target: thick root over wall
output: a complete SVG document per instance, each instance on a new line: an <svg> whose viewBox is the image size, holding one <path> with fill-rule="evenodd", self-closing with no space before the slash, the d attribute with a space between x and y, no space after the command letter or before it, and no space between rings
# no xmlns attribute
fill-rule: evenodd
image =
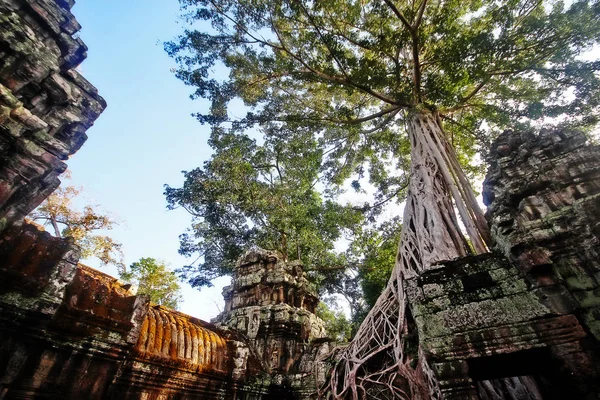
<svg viewBox="0 0 600 400"><path fill-rule="evenodd" d="M334 367L326 382L320 388L319 399L441 399L442 397L432 372L429 368L419 344L416 328L411 319L403 285L404 279L417 275L438 263L471 254L487 252L489 240L487 225L470 186L458 162L455 151L446 139L439 120L436 115L426 110L416 110L409 113L407 130L411 141L411 177L406 205L404 211L402 233L395 267L386 288L360 327L352 342L334 356ZM471 244L466 239L461 231L454 209L457 209Z"/></svg>

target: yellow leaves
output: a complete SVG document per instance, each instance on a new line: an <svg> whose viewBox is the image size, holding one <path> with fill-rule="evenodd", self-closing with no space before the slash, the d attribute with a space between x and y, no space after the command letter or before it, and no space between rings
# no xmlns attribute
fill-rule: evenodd
<svg viewBox="0 0 600 400"><path fill-rule="evenodd" d="M62 237L71 237L81 249L83 258L96 257L104 264L113 264L119 268L123 268L122 262L123 256L121 249L121 244L115 241L110 236L98 235L99 231L112 229L117 223L115 219L106 213L96 204L85 204L81 206L83 196L81 187L70 185L65 185L56 189L30 216L34 221L40 222L46 226L52 226L52 230L55 236ZM67 179L71 177L70 171L66 171L63 177Z"/></svg>

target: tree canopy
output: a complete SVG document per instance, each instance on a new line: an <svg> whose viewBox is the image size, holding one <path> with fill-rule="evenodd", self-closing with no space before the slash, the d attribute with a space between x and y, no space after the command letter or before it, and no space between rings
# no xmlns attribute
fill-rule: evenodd
<svg viewBox="0 0 600 400"><path fill-rule="evenodd" d="M201 30L187 30L178 40L166 44L166 49L178 62L177 76L195 89L194 96L210 99L211 108L196 115L201 122L240 129L256 124L288 124L307 127L306 134L315 135L321 148L329 150L323 163L333 181L338 183L354 174L360 177L367 175L376 186L380 196L396 192L406 180L397 170L405 166L409 145L403 132L408 110L425 108L437 111L464 165L474 153L474 138L481 134L481 128L498 130L546 117L563 117L581 124L594 123L598 107L598 61L585 61L578 56L597 42L599 36L598 3L591 1L577 1L566 7L565 2L532 0L510 1L471 0L463 1L393 1L369 2L352 0L272 2L257 0L181 0L191 22L199 21ZM249 109L245 117L233 118L227 108L229 101L240 98ZM225 66L230 75L224 76L221 66Z"/></svg>
<svg viewBox="0 0 600 400"><path fill-rule="evenodd" d="M120 273L120 278L127 282L131 283L138 287L137 293L148 295L153 303L176 309L182 299L180 288L176 275L168 269L165 263L152 258L142 258L131 264L128 270Z"/></svg>
<svg viewBox="0 0 600 400"><path fill-rule="evenodd" d="M46 226L51 226L55 237L71 237L82 251L82 258L95 257L104 265L114 265L121 271L124 267L121 245L108 235L100 233L112 229L116 224L115 219L101 210L100 206L83 202L83 207L76 205L76 200L82 200L82 188L71 185L65 185L59 187L36 208L29 216L33 221L40 221ZM67 170L65 177L69 179L70 175Z"/></svg>
<svg viewBox="0 0 600 400"><path fill-rule="evenodd" d="M345 233L350 234L363 219L361 210L349 205L341 205L329 198L325 198L317 189L322 152L314 141L288 139L285 144L268 139L261 145L246 135L236 134L220 129L215 129L209 142L215 151L212 157L201 167L185 173L185 180L182 188L165 187L169 208L182 207L193 215L192 229L181 236L180 253L189 256L196 255L202 257L198 264L186 266L178 271L195 287L209 286L212 278L231 273L238 257L248 248L254 245L280 251L290 260L301 259L314 280L330 279L332 285L335 280L326 271L338 271L345 262L343 254L336 252L334 245ZM272 135L282 134L272 130Z"/></svg>
<svg viewBox="0 0 600 400"><path fill-rule="evenodd" d="M306 145L312 154L288 163L306 162L307 176L290 176L284 188L294 179L306 186L319 175L327 204L327 194L349 180L357 191L370 184L375 188L372 200L364 207L370 222L385 202L404 200L408 189L411 144L406 132L413 115L427 110L435 114L468 177L480 169L470 163L478 149L478 140L493 132L555 118L583 126L594 125L598 112L599 61L586 61L579 56L597 42L600 32L597 1L576 1L567 6L564 2L532 0L510 1L473 0L461 1L333 1L180 0L190 23L198 23L174 41L165 44L166 51L179 63L175 75L195 89L193 96L209 99L212 106L195 114L200 121L214 127L211 144L219 154L202 168L186 173L187 182L182 190L166 189L170 208L180 204L190 210L193 202L205 204L205 211L191 210L196 217L210 209L217 221L194 225L196 234L208 240L194 244L191 236L184 236L182 252L189 254L196 250L203 256L208 279L220 275L219 268L230 269L242 242L260 240L268 247L281 248L281 241L275 246L276 229L258 239L258 230L262 223L232 214L214 192L185 198L184 193L193 191L191 181L206 180L226 157L233 162L232 147L249 154L237 158L268 155L267 168L255 173L257 182L272 173L268 169L278 153L290 146L291 152ZM268 149L255 149L244 132L255 125L266 140ZM232 114L229 105L234 100L242 100L247 112ZM296 207L307 200L290 193L287 200ZM221 182L234 182L233 173L244 169L236 165ZM247 167L261 166L255 161L243 161ZM216 238L229 237L225 244L217 242ZM275 215L271 205L266 209Z"/></svg>

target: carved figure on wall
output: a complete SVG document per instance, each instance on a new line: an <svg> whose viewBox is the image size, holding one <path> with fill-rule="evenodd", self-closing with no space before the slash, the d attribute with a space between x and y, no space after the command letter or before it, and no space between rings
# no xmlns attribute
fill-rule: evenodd
<svg viewBox="0 0 600 400"><path fill-rule="evenodd" d="M260 325L260 319L258 313L253 313L252 318L248 331L248 336L251 338L255 338L257 335Z"/></svg>
<svg viewBox="0 0 600 400"><path fill-rule="evenodd" d="M271 352L270 366L272 370L278 369L279 367L279 349L277 344L276 344L273 349L272 354Z"/></svg>

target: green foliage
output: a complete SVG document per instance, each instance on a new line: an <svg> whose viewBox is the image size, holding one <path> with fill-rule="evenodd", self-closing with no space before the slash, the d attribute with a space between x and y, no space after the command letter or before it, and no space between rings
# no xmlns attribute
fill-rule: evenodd
<svg viewBox="0 0 600 400"><path fill-rule="evenodd" d="M361 284L362 292L368 309L372 308L381 293L389 281L392 270L394 268L401 228L402 223L399 218L394 218L381 224L375 228L370 228L363 230L351 244L349 252L353 259L357 259L356 263L360 265L358 277ZM358 324L362 321L353 321Z"/></svg>
<svg viewBox="0 0 600 400"><path fill-rule="evenodd" d="M403 133L406 111L424 108L437 111L462 163L467 164L476 150L475 141L486 127L493 131L516 127L548 117L561 117L581 125L596 123L600 98L598 94L600 61L584 61L578 57L600 39L600 5L595 1L575 1L568 7L561 1L516 0L512 1L473 0L427 1L410 2L387 0L377 2L350 0L271 2L259 0L181 0L190 22L200 22L201 31L188 29L178 40L165 45L166 50L179 64L176 76L195 88L194 96L210 99L212 106L196 115L201 122L241 130L253 125L290 124L290 131L303 126L306 135L317 138L319 147L328 152L322 164L331 183L338 184L352 176L369 177L381 197L399 191L406 179L401 171L407 164L408 144ZM227 106L232 99L241 99L250 111L241 119L230 118ZM220 65L229 69L229 76L222 76ZM576 96L564 96L567 90Z"/></svg>
<svg viewBox="0 0 600 400"><path fill-rule="evenodd" d="M165 187L169 208L183 207L193 215L192 229L181 236L180 253L187 256L199 254L203 260L197 265L189 265L177 271L195 287L209 286L211 279L231 273L238 257L252 245L279 250L288 259L301 259L310 270L313 280L325 279L325 274L331 276L327 271L337 271L346 260L334 250L334 243L345 233L350 234L362 220L362 212L349 205L340 205L330 196L326 198L314 188L318 184L322 152L315 141L296 140L292 135L283 146L281 141L268 140L260 146L246 135L236 134L216 128L211 136L210 144L216 151L203 167L184 173L185 180L182 188ZM270 130L273 135L286 132Z"/></svg>
<svg viewBox="0 0 600 400"><path fill-rule="evenodd" d="M325 328L328 336L340 343L348 342L352 337L352 324L341 310L333 311L324 303L320 302L316 310L316 315L325 322Z"/></svg>
<svg viewBox="0 0 600 400"><path fill-rule="evenodd" d="M120 273L120 278L125 281L138 286L138 294L144 294L149 296L152 302L161 305L177 310L178 305L182 299L178 282L177 277L173 272L169 271L164 263L152 258L140 258L140 260L131 264L128 270Z"/></svg>
<svg viewBox="0 0 600 400"><path fill-rule="evenodd" d="M51 226L56 237L70 237L80 247L82 258L96 257L104 265L115 265L119 271L124 268L123 261L122 245L107 235L97 233L106 230L111 230L116 224L115 219L102 211L98 205L85 204L82 209L76 206L73 202L82 197L82 188L70 185L66 185L58 188L42 202L40 206L30 214L30 218L35 221L41 221L46 226ZM64 178L69 179L70 175L68 170Z"/></svg>

